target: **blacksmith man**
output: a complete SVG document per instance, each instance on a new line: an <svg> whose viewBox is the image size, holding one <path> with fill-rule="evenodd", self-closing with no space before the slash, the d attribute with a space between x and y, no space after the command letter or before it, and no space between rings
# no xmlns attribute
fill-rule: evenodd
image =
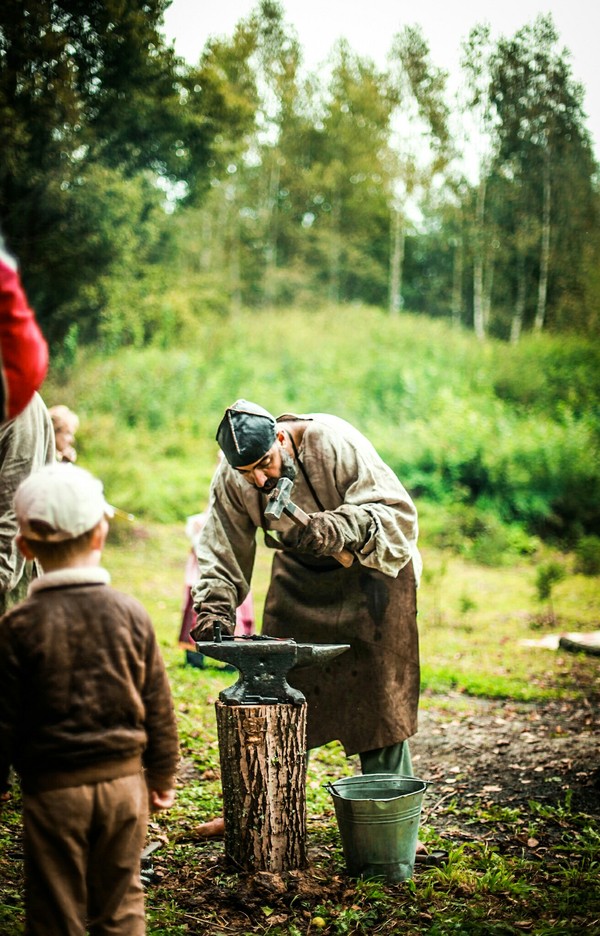
<svg viewBox="0 0 600 936"><path fill-rule="evenodd" d="M276 419L258 404L241 399L227 409L217 431L217 440L225 456L213 477L206 521L198 546L199 582L192 593L198 616L193 636L199 640L213 640L213 624L219 622L223 633L233 633L236 609L249 592L255 556L257 530L263 529L266 545L275 549L270 583L265 605L262 634L310 643L351 644L351 648L323 666L308 667L292 671L288 681L303 692L307 700L307 740L309 750L338 739L348 755L359 754L363 774L381 772L413 775L407 739L416 732L419 691L419 660L416 591L422 565L417 545L418 525L415 505L399 480L361 433L343 419L328 414L282 415ZM266 496L283 476L293 479L292 501L310 515L309 525L303 529L283 514L279 520L265 520ZM346 569L331 556L345 548L354 554L355 562Z"/></svg>

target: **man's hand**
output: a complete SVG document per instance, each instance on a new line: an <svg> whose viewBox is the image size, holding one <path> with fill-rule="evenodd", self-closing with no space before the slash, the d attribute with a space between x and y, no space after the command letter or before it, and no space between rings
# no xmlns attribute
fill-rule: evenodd
<svg viewBox="0 0 600 936"><path fill-rule="evenodd" d="M194 641L207 641L212 642L214 638L214 624L220 624L221 634L233 636L235 625L221 613L217 613L208 611L200 611L197 618L195 627L191 630L190 635Z"/></svg>
<svg viewBox="0 0 600 936"><path fill-rule="evenodd" d="M319 557L332 555L341 551L345 545L345 538L332 512L328 511L315 513L310 515L308 524L300 533L297 547L299 551L310 553Z"/></svg>

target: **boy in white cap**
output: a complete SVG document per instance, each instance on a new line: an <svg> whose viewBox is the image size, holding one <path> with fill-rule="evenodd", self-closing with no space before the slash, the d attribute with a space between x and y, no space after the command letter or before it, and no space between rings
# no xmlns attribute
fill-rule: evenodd
<svg viewBox="0 0 600 936"><path fill-rule="evenodd" d="M176 722L168 679L149 615L136 600L109 587L109 573L99 565L112 509L106 504L101 483L82 468L56 463L40 469L20 484L14 499L19 528L18 545L26 557L38 559L45 574L31 583L27 599L9 611L0 621L0 792L8 790L10 764L18 772L22 786L26 891L26 930L29 936L82 936L85 932L133 936L145 934L144 897L140 876L141 853L145 843L148 810L168 809L173 803L178 751Z"/></svg>

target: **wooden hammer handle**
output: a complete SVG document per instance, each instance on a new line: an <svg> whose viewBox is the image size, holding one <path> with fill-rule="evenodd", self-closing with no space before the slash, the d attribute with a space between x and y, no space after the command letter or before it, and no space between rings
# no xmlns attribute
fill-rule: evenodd
<svg viewBox="0 0 600 936"><path fill-rule="evenodd" d="M333 558L334 558L341 564L348 569L354 563L355 559L354 555L347 549L343 549L342 551L332 554Z"/></svg>
<svg viewBox="0 0 600 936"><path fill-rule="evenodd" d="M306 527L309 522L309 516L300 508L295 505L290 504L283 509L292 520L302 527ZM348 549L344 549L338 552L331 554L340 564L347 568L351 566L355 560L354 556Z"/></svg>

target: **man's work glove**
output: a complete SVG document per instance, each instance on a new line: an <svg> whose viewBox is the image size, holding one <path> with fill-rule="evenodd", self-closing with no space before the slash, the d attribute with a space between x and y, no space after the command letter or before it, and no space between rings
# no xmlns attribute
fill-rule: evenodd
<svg viewBox="0 0 600 936"><path fill-rule="evenodd" d="M214 625L219 624L222 635L233 635L235 628L235 623L232 623L228 616L222 612L201 609L197 617L196 624L189 634L194 641L207 641L212 642L214 638Z"/></svg>
<svg viewBox="0 0 600 936"><path fill-rule="evenodd" d="M309 515L308 525L300 532L297 547L300 552L309 552L319 557L337 554L344 549L354 552L362 550L365 546L376 534L377 529L376 522L369 512L362 507L353 505L343 505L335 510L320 512Z"/></svg>
<svg viewBox="0 0 600 936"><path fill-rule="evenodd" d="M308 524L300 533L297 547L300 552L310 553L319 557L332 555L341 551L345 544L345 539L342 525L332 511L314 513L310 515Z"/></svg>

